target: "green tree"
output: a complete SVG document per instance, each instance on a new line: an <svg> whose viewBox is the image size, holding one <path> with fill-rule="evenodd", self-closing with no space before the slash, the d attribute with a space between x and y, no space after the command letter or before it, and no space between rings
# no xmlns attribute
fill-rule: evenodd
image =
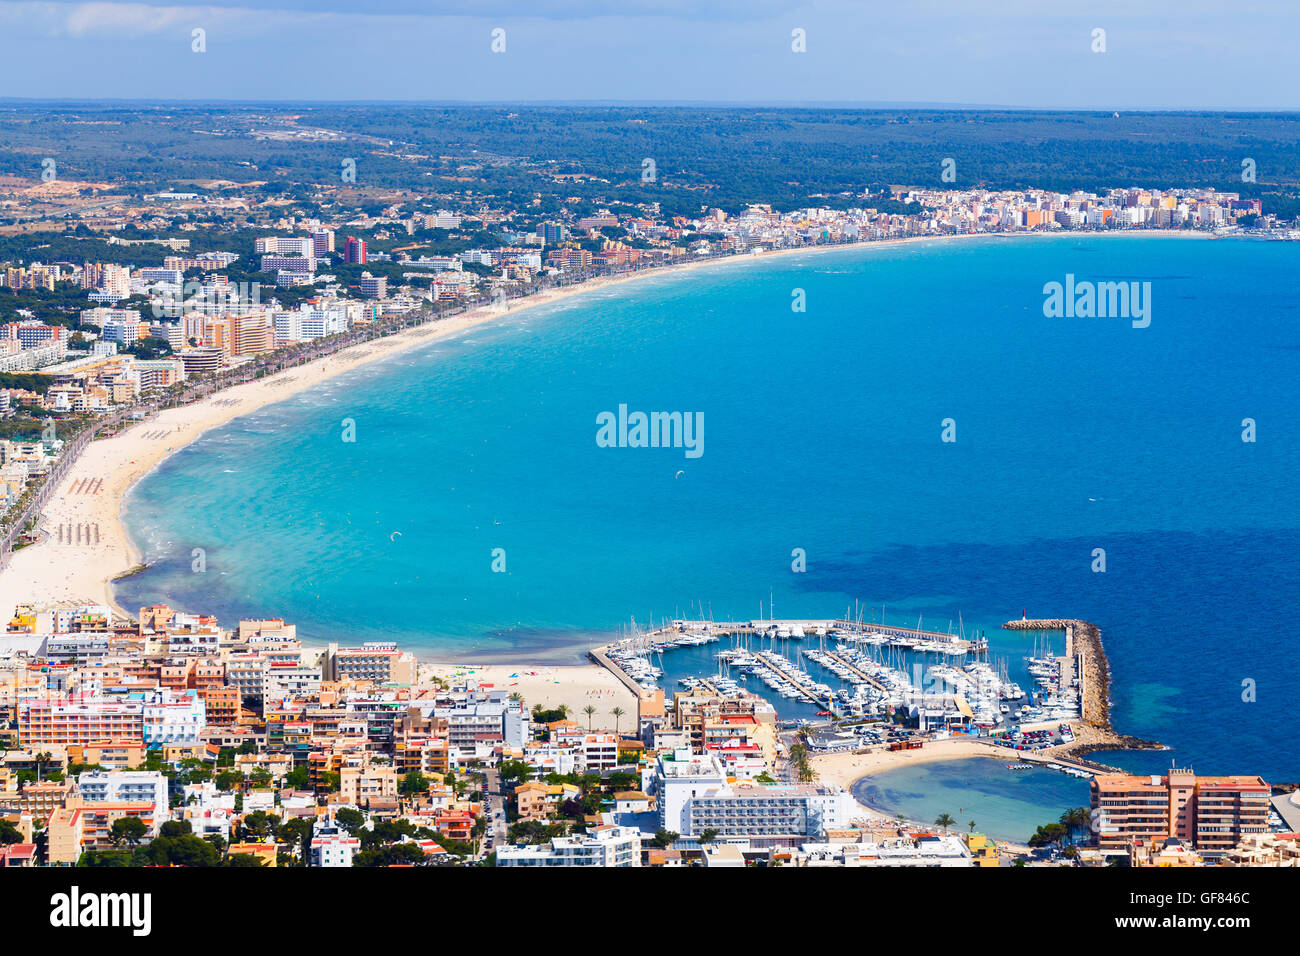
<svg viewBox="0 0 1300 956"><path fill-rule="evenodd" d="M262 860L254 854L240 853L228 854L223 864L224 867L260 868L265 866Z"/></svg>
<svg viewBox="0 0 1300 956"><path fill-rule="evenodd" d="M334 812L334 820L342 828L355 835L365 825L365 815L358 810L347 807L341 807Z"/></svg>
<svg viewBox="0 0 1300 956"><path fill-rule="evenodd" d="M126 868L133 866L133 860L131 852L124 850L89 850L84 852L78 862L78 867L107 867Z"/></svg>
<svg viewBox="0 0 1300 956"><path fill-rule="evenodd" d="M624 716L626 712L621 706L616 706L609 711L615 720L615 732L617 736L619 732L619 724L622 716Z"/></svg>
<svg viewBox="0 0 1300 956"><path fill-rule="evenodd" d="M398 787L399 793L410 796L427 793L429 782L422 772L418 770L413 770L404 775Z"/></svg>
<svg viewBox="0 0 1300 956"><path fill-rule="evenodd" d="M52 763L54 759L52 753L43 751L34 755L34 760L36 771L37 782L41 782L44 778L45 769Z"/></svg>
<svg viewBox="0 0 1300 956"><path fill-rule="evenodd" d="M221 852L210 843L192 834L186 834L178 837L154 839L148 846L136 851L138 856L145 864L164 865L176 865L192 867L214 867L220 864Z"/></svg>
<svg viewBox="0 0 1300 956"><path fill-rule="evenodd" d="M533 772L532 767L524 761L509 760L502 762L498 769L503 783L512 786L528 781L531 777Z"/></svg>
<svg viewBox="0 0 1300 956"><path fill-rule="evenodd" d="M676 832L663 829L659 829L650 842L657 848L666 849L670 847L679 839L680 835Z"/></svg>
<svg viewBox="0 0 1300 956"><path fill-rule="evenodd" d="M119 846L124 843L133 847L146 835L148 829L144 822L136 817L124 817L116 820L110 825L110 839L114 846Z"/></svg>
<svg viewBox="0 0 1300 956"><path fill-rule="evenodd" d="M1083 807L1075 807L1067 810L1060 816L1059 823L1066 828L1067 837L1071 842L1075 842L1076 834L1088 832L1091 822L1091 814L1089 808Z"/></svg>
<svg viewBox="0 0 1300 956"><path fill-rule="evenodd" d="M287 786L296 790L306 790L310 789L310 777L308 767L302 766L289 771L285 776L285 782Z"/></svg>
<svg viewBox="0 0 1300 956"><path fill-rule="evenodd" d="M1066 827L1058 823L1052 823L1040 826L1027 842L1030 847L1045 847L1058 845L1067 838L1068 832Z"/></svg>
<svg viewBox="0 0 1300 956"><path fill-rule="evenodd" d="M934 822L936 826L940 827L946 831L954 825L955 821L951 815L945 812L939 815Z"/></svg>
<svg viewBox="0 0 1300 956"><path fill-rule="evenodd" d="M583 708L583 713L588 717L589 725L589 731L592 731L593 720L593 716L596 711L594 706L589 704Z"/></svg>
<svg viewBox="0 0 1300 956"><path fill-rule="evenodd" d="M230 791L243 785L245 781L245 776L240 772L232 770L227 770L221 772L216 775L215 782L216 787L222 791Z"/></svg>

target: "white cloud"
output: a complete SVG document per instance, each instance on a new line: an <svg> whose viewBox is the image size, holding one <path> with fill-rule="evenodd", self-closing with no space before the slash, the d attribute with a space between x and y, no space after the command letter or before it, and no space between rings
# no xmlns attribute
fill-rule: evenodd
<svg viewBox="0 0 1300 956"><path fill-rule="evenodd" d="M0 22L9 28L11 41L14 31L25 30L56 37L89 38L99 36L138 36L171 32L186 33L195 26L210 27L214 24L229 27L245 24L301 23L308 19L315 20L331 15L278 10L262 11L232 6L164 6L108 0L97 2L27 2L0 2Z"/></svg>

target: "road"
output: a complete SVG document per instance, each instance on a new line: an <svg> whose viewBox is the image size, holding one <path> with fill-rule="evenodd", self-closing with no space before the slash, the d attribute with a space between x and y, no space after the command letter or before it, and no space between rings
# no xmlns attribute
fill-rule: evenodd
<svg viewBox="0 0 1300 956"><path fill-rule="evenodd" d="M500 773L495 769L486 769L485 774L484 801L484 812L488 821L488 827L484 840L483 850L485 854L491 852L497 847L506 843L507 837L507 829L505 807L505 796L502 792Z"/></svg>

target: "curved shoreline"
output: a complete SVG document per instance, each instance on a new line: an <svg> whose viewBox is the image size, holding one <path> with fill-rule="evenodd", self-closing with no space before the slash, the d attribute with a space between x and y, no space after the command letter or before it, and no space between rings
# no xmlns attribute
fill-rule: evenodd
<svg viewBox="0 0 1300 956"><path fill-rule="evenodd" d="M129 617L135 616L117 603L112 581L140 568L143 559L126 527L123 511L128 493L164 461L215 428L303 392L341 374L403 353L405 349L442 339L525 311L644 279L680 277L692 271L794 256L893 249L909 245L1004 239L1031 240L1117 238L1147 238L1214 239L1211 233L1170 230L1126 230L1107 233L1081 232L1045 233L1007 232L925 236L769 250L756 254L738 254L640 270L537 293L514 301L505 312L487 306L353 345L316 361L221 390L193 404L164 410L110 438L92 442L50 497L41 515L41 527L79 524L96 531L96 546L56 545L50 534L15 553L0 571L0 607L26 603L55 607L79 604L104 604ZM96 495L73 495L72 486L85 477L103 478L103 484Z"/></svg>
<svg viewBox="0 0 1300 956"><path fill-rule="evenodd" d="M856 788L860 782L871 780L880 774L906 769L906 765L876 771L859 779L846 788L859 806L866 808L874 815L873 819L886 820L932 829L935 823L919 820L914 820L899 814L897 810L875 804L858 795ZM1002 767L1006 767L1006 756L981 753L957 754L952 757L934 761L921 761L909 766L918 766L925 763L968 761L995 761ZM977 825L976 831L984 834L996 842L1019 852L1029 852L1030 848L1025 840L993 834L985 827ZM1036 820L1029 826L1034 827L1050 821L1046 816L1041 820ZM965 826L965 820L956 822L955 827ZM964 812L978 813L965 807ZM1005 791L999 790L999 796Z"/></svg>

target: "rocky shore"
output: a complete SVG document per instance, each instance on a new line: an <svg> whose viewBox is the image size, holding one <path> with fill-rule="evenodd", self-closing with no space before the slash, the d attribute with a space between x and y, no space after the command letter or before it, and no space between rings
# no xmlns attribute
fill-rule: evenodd
<svg viewBox="0 0 1300 956"><path fill-rule="evenodd" d="M1006 622L1002 628L1010 630L1065 630L1071 652L1081 659L1083 675L1081 690L1084 716L1076 732L1076 741L1050 751L1057 759L1070 759L1101 771L1124 772L1086 757L1099 751L1122 750L1166 749L1158 742L1116 732L1111 722L1111 674L1099 627L1089 622L1075 619L1026 619Z"/></svg>

